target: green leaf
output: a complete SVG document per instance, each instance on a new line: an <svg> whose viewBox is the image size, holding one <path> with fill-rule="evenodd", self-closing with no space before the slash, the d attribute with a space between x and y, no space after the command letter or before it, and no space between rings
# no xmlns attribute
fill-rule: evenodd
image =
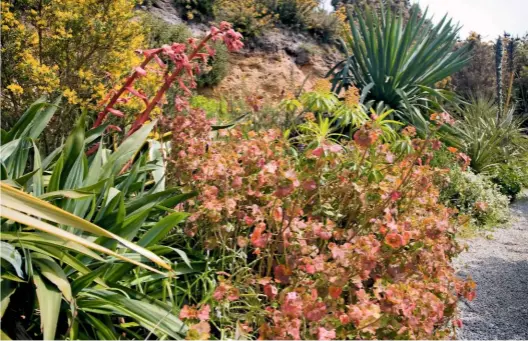
<svg viewBox="0 0 528 341"><path fill-rule="evenodd" d="M32 260L39 270L40 275L44 276L60 290L67 301L72 302L72 292L69 281L66 275L61 267L51 258L38 253L32 253Z"/></svg>
<svg viewBox="0 0 528 341"><path fill-rule="evenodd" d="M72 282L71 286L73 295L77 295L80 292L85 288L89 286L94 282L96 278L100 277L106 271L107 271L111 264L106 264L101 266L90 272L84 275L79 277ZM159 276L166 277L161 275Z"/></svg>
<svg viewBox="0 0 528 341"><path fill-rule="evenodd" d="M21 244L31 242L42 245L48 245L56 247L62 250L68 249L66 250L74 251L92 258L99 261L104 261L104 259L94 252L88 248L77 243L59 238L52 235L42 233L38 232L18 232L5 232L0 235L0 239L5 240L9 242L21 242Z"/></svg>
<svg viewBox="0 0 528 341"><path fill-rule="evenodd" d="M20 139L16 139L0 146L0 162L6 163L5 162L17 149L19 145L21 140Z"/></svg>
<svg viewBox="0 0 528 341"><path fill-rule="evenodd" d="M92 290L83 294L89 297L101 300L101 305L115 314L128 316L135 319L144 327L159 337L166 335L173 339L181 339L185 336L187 329L181 320L171 311L163 308L155 304L129 298L121 294L117 294L107 290Z"/></svg>
<svg viewBox="0 0 528 341"><path fill-rule="evenodd" d="M32 179L32 192L34 196L39 196L44 192L43 185L43 172L41 158L40 153L36 144L33 139L33 150L34 154L33 163L34 163L33 168L36 172Z"/></svg>
<svg viewBox="0 0 528 341"><path fill-rule="evenodd" d="M134 213L138 211L148 209L153 207L157 204L170 197L179 197L179 195L174 195L175 193L180 191L180 189L174 187L168 189L164 191L142 196L137 199L131 201L126 204L126 210L129 214Z"/></svg>
<svg viewBox="0 0 528 341"><path fill-rule="evenodd" d="M100 339L105 340L116 340L120 338L120 335L116 334L114 330L108 324L103 322L97 318L90 314L84 314L91 325L95 328L96 332Z"/></svg>
<svg viewBox="0 0 528 341"><path fill-rule="evenodd" d="M6 139L10 141L16 138L23 137L21 132L27 132L29 127L33 125L39 119L36 119L37 113L41 112L41 109L49 105L50 104L45 103L46 97L43 96L36 101L32 103L28 109L24 113L8 133Z"/></svg>
<svg viewBox="0 0 528 341"><path fill-rule="evenodd" d="M8 243L0 241L0 255L2 259L10 263L13 267L16 273L20 278L25 278L22 270L22 257L19 253L15 248L15 247Z"/></svg>
<svg viewBox="0 0 528 341"><path fill-rule="evenodd" d="M165 190L165 172L164 159L162 153L162 144L155 140L148 140L150 146L148 153L150 160L154 161L157 168L151 173L154 180L157 185L154 192L159 192Z"/></svg>
<svg viewBox="0 0 528 341"><path fill-rule="evenodd" d="M60 197L62 197L72 199L82 199L86 198L93 197L93 194L80 191L81 190L58 190L60 191L55 191L46 193L38 197L41 199L48 199L46 200L54 199Z"/></svg>
<svg viewBox="0 0 528 341"><path fill-rule="evenodd" d="M112 175L117 176L121 170L134 156L138 152L145 142L149 134L155 125L157 121L153 121L144 125L132 135L127 138L109 158L107 163L103 167L102 173L101 177L109 177Z"/></svg>
<svg viewBox="0 0 528 341"><path fill-rule="evenodd" d="M147 247L156 244L164 238L170 230L185 219L188 215L187 213L177 212L164 217L160 220L153 226L139 239L138 243L140 246Z"/></svg>
<svg viewBox="0 0 528 341"><path fill-rule="evenodd" d="M25 186L25 185L39 170L40 169L36 169L14 180L21 186Z"/></svg>
<svg viewBox="0 0 528 341"><path fill-rule="evenodd" d="M37 139L46 127L58 108L62 98L61 96L58 96L52 104L47 105L45 109L36 117L35 122L31 125L28 136L33 139Z"/></svg>
<svg viewBox="0 0 528 341"><path fill-rule="evenodd" d="M60 312L61 298L62 296L60 291L55 286L48 284L42 279L38 273L33 273L33 280L36 287L37 298L39 303L41 324L41 327L43 331L44 340L54 340Z"/></svg>
<svg viewBox="0 0 528 341"><path fill-rule="evenodd" d="M170 266L155 254L108 231L94 224L50 204L42 200L15 189L5 184L0 183L0 188L3 194L2 207L2 216L36 228L68 240L72 240L91 248L94 249L94 244L71 234L64 234L67 232L57 228L44 222L29 216L28 214L44 219L53 221L59 224L74 227L90 233L115 239L125 246L141 254L160 266L166 269L170 270ZM149 268L152 272L156 270L143 264L135 264L140 266ZM111 251L104 248L97 250L107 253ZM126 258L122 260L128 261ZM25 214L20 213L25 211Z"/></svg>
<svg viewBox="0 0 528 341"><path fill-rule="evenodd" d="M61 155L55 164L51 178L49 182L47 190L48 192L52 192L57 191L61 189L60 180L62 176L62 173L64 165L64 159L63 155Z"/></svg>
<svg viewBox="0 0 528 341"><path fill-rule="evenodd" d="M11 281L10 281L3 278L0 281L0 318L2 318L10 302L10 297L16 290L16 285Z"/></svg>

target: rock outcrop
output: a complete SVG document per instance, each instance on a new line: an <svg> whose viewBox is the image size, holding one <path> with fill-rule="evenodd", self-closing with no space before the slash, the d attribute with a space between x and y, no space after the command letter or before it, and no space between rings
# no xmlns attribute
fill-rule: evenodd
<svg viewBox="0 0 528 341"><path fill-rule="evenodd" d="M269 99L277 99L282 97L285 93L298 91L302 87L306 90L311 89L316 80L324 77L328 71L340 58L339 52L332 46L320 43L308 35L278 27L269 31L264 35L245 42L246 46L243 51L231 55L230 62L230 70L227 76L216 87L200 89L200 93L212 96L226 95L237 97L252 94L257 94ZM208 29L207 25L185 22L181 17L171 0L153 0L148 9L151 13L171 24L186 23L195 35L204 34Z"/></svg>

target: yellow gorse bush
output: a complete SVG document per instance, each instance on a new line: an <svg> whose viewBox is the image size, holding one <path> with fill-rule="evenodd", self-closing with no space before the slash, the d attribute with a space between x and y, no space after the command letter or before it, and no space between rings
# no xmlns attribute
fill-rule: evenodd
<svg viewBox="0 0 528 341"><path fill-rule="evenodd" d="M39 96L61 91L69 103L93 107L107 92L112 83L128 72L140 59L133 51L143 46L144 37L141 22L135 18L134 7L136 1L124 0L56 0L42 3L34 0L29 0L25 5L4 3L2 7L2 44L3 66L2 71L4 100L2 104L2 111L7 114L19 114L20 110Z"/></svg>

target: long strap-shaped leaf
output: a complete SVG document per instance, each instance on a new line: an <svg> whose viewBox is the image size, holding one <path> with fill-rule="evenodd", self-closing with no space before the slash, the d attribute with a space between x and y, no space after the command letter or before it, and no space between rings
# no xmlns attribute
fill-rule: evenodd
<svg viewBox="0 0 528 341"><path fill-rule="evenodd" d="M65 240L75 242L86 247L117 258L144 268L157 273L163 274L162 272L147 265L129 258L121 255L102 246L94 243L76 235L59 228L21 212L2 205L2 211L1 216L10 220L32 227L36 229L50 234Z"/></svg>
<svg viewBox="0 0 528 341"><path fill-rule="evenodd" d="M38 222L41 221L26 215L28 214L60 224L70 226L99 236L103 236L114 239L126 247L136 252L149 259L158 265L171 271L171 267L158 256L152 252L141 247L118 236L92 223L54 206L49 203L25 193L1 182L0 187L2 198L1 204L2 208L1 216L4 216L8 209L24 212L23 215ZM62 232L66 232L65 231L48 224L49 226ZM86 242L83 238L79 238L84 242ZM141 263L141 266L145 267L147 266ZM100 247L96 244L91 244Z"/></svg>

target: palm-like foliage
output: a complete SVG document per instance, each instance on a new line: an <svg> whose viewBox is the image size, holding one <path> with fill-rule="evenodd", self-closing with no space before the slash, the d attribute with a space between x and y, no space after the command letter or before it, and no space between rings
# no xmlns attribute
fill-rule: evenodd
<svg viewBox="0 0 528 341"><path fill-rule="evenodd" d="M185 335L185 327L176 316L180 305L176 298L182 296L174 286L177 276L197 271L200 255L189 258L185 251L157 244L186 217L185 213L172 209L194 193L183 193L177 188L165 188L163 168L160 164L159 147L162 142L148 139L155 122L146 124L115 148L106 148L105 125L86 133L83 114L63 146L44 156L36 141L59 104L59 99L52 106L41 100L32 105L9 132L2 131L2 144L0 148L1 186L1 210L2 308L1 312L3 332L9 336L28 339L41 335L46 339L68 337L72 339L118 339L125 333L127 338L144 338L150 333L159 337L178 339ZM101 143L94 154L84 151L97 140ZM21 314L27 316L25 323L17 319ZM41 314L35 314L34 307L38 307Z"/></svg>
<svg viewBox="0 0 528 341"><path fill-rule="evenodd" d="M513 108L501 116L499 113L499 108L494 100L481 97L472 99L468 104L462 106L458 115L459 120L454 127L459 140L458 144L463 151L471 158L471 167L477 172L487 172L492 171L494 167L519 157L522 153L527 151L528 144L528 140L522 127L523 120L515 116Z"/></svg>
<svg viewBox="0 0 528 341"><path fill-rule="evenodd" d="M421 16L419 8L416 4L412 9L410 19L405 23L402 16L382 7L380 17L368 7L354 15L349 11L348 15L352 34L346 37L346 41L340 40L346 54L346 58L334 66L328 75L332 75L333 91L337 93L353 85L361 89L368 100L382 102L396 110L395 114L401 119L425 130L425 119L420 113L419 106L428 104L428 98L444 95L441 90L435 89L435 84L460 69L468 60L467 48L454 49L459 28L455 26L445 17L436 25L431 25L426 12Z"/></svg>

